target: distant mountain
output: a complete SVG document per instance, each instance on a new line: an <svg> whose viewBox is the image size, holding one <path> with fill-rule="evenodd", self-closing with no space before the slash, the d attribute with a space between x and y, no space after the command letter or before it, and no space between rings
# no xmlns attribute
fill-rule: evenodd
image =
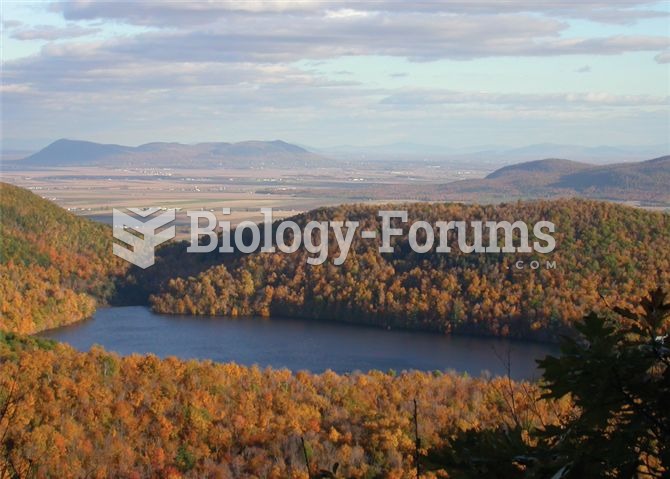
<svg viewBox="0 0 670 479"><path fill-rule="evenodd" d="M333 165L333 160L356 161L440 161L460 165L475 165L491 167L543 158L567 158L577 161L599 164L634 161L662 154L668 148L663 145L632 147L603 146L591 147L543 143L516 148L486 146L459 148L404 142L364 147L347 145L325 148L304 147L278 140L272 141L244 141L235 143L213 142L194 144L185 144L170 142L153 142L134 147L112 144L103 144L78 140L60 139L18 162L12 166L50 167L71 166L116 166L194 168L258 168L263 167L294 168Z"/></svg>
<svg viewBox="0 0 670 479"><path fill-rule="evenodd" d="M567 158L578 161L594 163L609 163L638 160L641 158L655 156L667 151L667 146L662 145L633 147L625 146L604 146L588 147L576 145L541 143L518 148L505 149L497 151L497 155L503 158L518 161L530 160L538 158Z"/></svg>
<svg viewBox="0 0 670 479"><path fill-rule="evenodd" d="M653 204L670 204L670 156L663 156L655 159L633 163L622 163L604 166L600 166L560 159L548 159L521 163L500 168L483 179L475 179L446 184L439 188L438 196L443 199L458 200L503 200L519 198L530 198L579 197L627 201L638 201Z"/></svg>
<svg viewBox="0 0 670 479"><path fill-rule="evenodd" d="M22 166L58 167L63 166L113 166L193 168L214 168L218 167L233 168L281 167L290 168L329 164L330 160L300 147L280 140L270 141L247 141L235 143L215 142L190 145L175 143L159 142L149 143L134 147L111 144L102 144L84 141L60 139L36 153L25 158L21 162Z"/></svg>
<svg viewBox="0 0 670 479"><path fill-rule="evenodd" d="M534 160L540 158L567 158L577 161L599 164L634 161L661 155L668 151L668 145L616 146L598 146L592 147L576 145L548 143L541 143L518 147L508 147L497 145L480 145L473 147L456 148L447 146L429 145L407 142L399 142L390 144L371 146L357 146L345 145L323 148L310 148L310 150L338 159L363 159L373 161L396 160L438 160L454 162L471 162L480 165L499 165Z"/></svg>
<svg viewBox="0 0 670 479"><path fill-rule="evenodd" d="M636 190L665 192L667 195L670 188L670 156L665 156L639 163L629 163L593 168L564 176L552 186L571 188L581 192L592 190L607 190L638 191Z"/></svg>
<svg viewBox="0 0 670 479"><path fill-rule="evenodd" d="M43 149L22 160L26 163L43 166L70 166L91 165L101 161L107 158L119 156L130 153L133 148L112 144L101 144L85 141L61 139L52 143Z"/></svg>
<svg viewBox="0 0 670 479"><path fill-rule="evenodd" d="M569 160L552 158L521 163L508 166L499 169L488 175L486 179L503 179L510 178L516 181L521 178L526 178L538 176L544 180L547 176L559 176L564 174L578 172L593 166L589 164Z"/></svg>

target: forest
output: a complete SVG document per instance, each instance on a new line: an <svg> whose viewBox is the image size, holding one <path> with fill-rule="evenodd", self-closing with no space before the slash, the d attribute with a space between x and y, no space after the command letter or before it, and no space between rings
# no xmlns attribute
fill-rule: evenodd
<svg viewBox="0 0 670 479"><path fill-rule="evenodd" d="M109 477L232 477L308 478L300 438L304 440L312 467L328 469L340 462L340 473L354 477L411 477L414 462L413 399L417 400L421 413L420 433L425 448L445 446L445 436L473 427L494 427L513 420L505 408L512 395L518 412L531 423L554 422L569 413L569 401L534 403L539 393L536 385L509 382L503 378L468 378L455 375L409 372L396 375L379 372L338 375L328 372L321 375L207 362L185 361L173 358L163 360L151 355L121 357L97 348L82 354L63 344L27 344L10 336L0 359L0 435L4 437L0 451L0 477L104 478Z"/></svg>
<svg viewBox="0 0 670 479"><path fill-rule="evenodd" d="M237 254L179 255L173 246L163 250L151 279L131 271L134 283L152 284L150 302L154 310L161 313L228 316L282 316L367 323L386 328L420 329L446 333L460 333L551 340L571 330L573 323L589 311L633 301L655 284L670 285L670 218L665 214L605 202L571 199L491 205L470 205L442 203L418 203L378 207L354 205L318 209L291 219L303 227L308 221L345 220L360 221L348 258L341 267L333 265L331 260L321 265L306 265L306 252ZM455 237L450 237L451 253L414 253L407 241L408 228L414 220L433 222L446 219L453 220L484 221L521 220L531 225L542 220L555 222L556 249L551 253L466 254L459 251ZM402 209L408 209L408 222L393 224L405 234L391 239L394 253L380 253L375 242L359 238L362 230L380 231L379 209ZM534 259L542 266L537 269L515 267L519 259L527 265ZM330 238L330 245L336 246L335 238ZM545 267L547 260L556 267Z"/></svg>
<svg viewBox="0 0 670 479"><path fill-rule="evenodd" d="M548 356L539 363L545 373L540 383L514 382L506 377L478 378L434 372L314 374L217 363L135 355L121 357L97 347L83 354L63 344L8 333L0 335L0 478L56 477L61 478L293 478L297 479L450 478L494 477L499 478L667 478L670 450L670 355L666 342L670 321L670 303L660 287L629 308L615 308L603 315L591 313L576 324L578 337L563 339L559 357Z"/></svg>
<svg viewBox="0 0 670 479"><path fill-rule="evenodd" d="M401 236L394 239L394 253L385 254L356 236L349 258L342 267L306 265L304 254L184 255L182 243L162 247L151 281L112 256L110 229L81 219L26 191L2 184L0 380L0 478L180 478L184 477L305 479L420 478L667 477L669 460L670 422L665 405L670 401L670 358L666 342L668 331L669 223L666 215L605 203L576 200L545 201L486 206L451 204L407 204L410 220L522 218L530 223L543 219L556 223L557 248L550 256L557 268L515 271L509 267L517 260L543 259L539 254L484 255L413 253ZM516 382L506 377L470 377L446 372L390 371L315 374L145 355L120 356L97 347L83 353L65 345L26 334L89 317L100 303L146 299L151 292L152 306L160 312L215 315L291 315L319 319L348 319L382 326L551 339L563 331L560 356L543 358L541 382ZM348 219L360 221L364 230L380 227L371 207L354 205L313 211L295 218L302 224L311 219Z"/></svg>
<svg viewBox="0 0 670 479"><path fill-rule="evenodd" d="M98 304L103 304L113 296L115 280L127 270L126 264L111 254L112 235L109 227L81 218L26 190L0 182L0 330L24 333L32 333L85 319L91 316Z"/></svg>
<svg viewBox="0 0 670 479"><path fill-rule="evenodd" d="M408 222L395 224L405 234L391 239L394 253L379 253L377 243L359 238L360 230L380 230L379 207L352 205L319 209L291 218L302 226L311 220L351 220L360 222L347 260L339 267L329 261L321 265L307 265L306 252L263 254L186 254L186 243L173 242L157 249L157 264L144 272L111 255L111 228L78 217L28 191L0 183L0 306L2 331L31 333L88 318L100 304L149 304L159 313L228 316L285 316L358 322L385 327L525 338L555 341L560 334L572 331L572 323L587 312L635 300L655 283L666 286L670 283L670 220L666 214L602 202L575 199L488 205L467 205L451 203L413 203L394 207L408 210ZM414 253L407 242L407 230L414 220L434 221L449 220L488 221L519 219L531 225L542 219L556 223L556 249L551 253L463 254L450 237L451 253ZM555 263L556 267L516 269L517 260ZM334 237L328 243L336 248Z"/></svg>

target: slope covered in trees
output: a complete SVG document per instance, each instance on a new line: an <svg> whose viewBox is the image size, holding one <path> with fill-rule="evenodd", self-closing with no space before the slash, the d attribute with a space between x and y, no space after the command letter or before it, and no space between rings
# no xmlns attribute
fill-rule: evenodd
<svg viewBox="0 0 670 479"><path fill-rule="evenodd" d="M656 281L666 286L670 280L670 218L664 214L600 202L579 200L524 202L491 206L450 204L407 204L408 222L401 225L405 235L393 238L394 253L381 254L375 241L361 239L358 234L362 229L380 231L379 207L350 205L313 211L293 219L303 226L309 221L355 220L361 223L346 261L339 267L329 261L317 267L306 264L307 253L302 249L293 254L273 253L222 256L222 263L193 276L171 279L151 300L154 310L164 313L203 315L279 315L360 322L389 327L546 339L571 328L571 324L589 310L620 303L622 298L636 299ZM556 249L550 254L527 253L521 254L462 253L451 237L451 253L414 253L409 246L407 236L409 225L417 219L433 223L439 220L521 220L531 225L540 220L555 222ZM540 267L534 271L529 266L531 260L538 260ZM336 245L331 229L330 245ZM556 264L555 268L547 267L547 260ZM521 270L516 265L519 260L525 263Z"/></svg>
<svg viewBox="0 0 670 479"><path fill-rule="evenodd" d="M544 392L543 399L558 399L570 396L576 406L572 414L558 425L552 424L529 430L518 417L513 428L473 428L457 433L444 448L432 449L425 460L430 469L448 469L450 478L492 477L502 479L529 479L549 477L559 479L604 478L667 478L670 474L670 371L670 353L668 335L670 328L670 303L668 293L659 288L651 292L630 308L614 308L603 315L591 313L576 325L579 335L575 338L564 337L561 342L561 354L557 357L549 356L538 363L544 372L540 385Z"/></svg>
<svg viewBox="0 0 670 479"><path fill-rule="evenodd" d="M590 314L577 323L578 338L563 338L560 355L542 360L543 382L532 384L502 378L475 378L439 373L405 372L399 374L375 372L340 375L329 372L318 375L252 367L132 355L124 358L97 348L80 354L66 345L0 333L0 477L52 477L67 478L148 477L171 478L185 477L306 479L421 478L426 479L488 477L516 479L607 477L667 477L670 460L670 417L667 404L670 393L670 352L667 347L670 311L666 293L659 288L629 308L614 308L602 315Z"/></svg>
<svg viewBox="0 0 670 479"><path fill-rule="evenodd" d="M329 372L320 375L207 362L187 361L135 355L123 357L94 348L90 353L79 353L64 345L38 344L13 338L9 345L0 344L0 477L109 478L182 477L308 479L301 439L304 443L312 472L339 464L338 477L373 478L412 478L415 465L414 397L419 407L419 434L424 448L444 447L448 437L468 428L490 428L514 424L507 405L513 400L516 413L526 419L529 427L556 422L569 413L570 401L536 402L538 390L534 384L509 382L503 378L470 378L449 374L412 372L395 375L376 372L341 375Z"/></svg>
<svg viewBox="0 0 670 479"><path fill-rule="evenodd" d="M111 235L109 227L94 223L74 215L28 191L5 183L0 183L0 330L29 333L81 320L91 315L97 302L108 300L113 292L113 278L124 271L125 264L111 254Z"/></svg>

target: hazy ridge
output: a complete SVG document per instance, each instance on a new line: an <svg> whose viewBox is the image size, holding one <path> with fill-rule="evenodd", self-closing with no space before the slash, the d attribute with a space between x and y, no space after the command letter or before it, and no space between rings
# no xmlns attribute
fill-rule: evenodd
<svg viewBox="0 0 670 479"><path fill-rule="evenodd" d="M178 143L158 142L149 143L134 147L112 144L102 144L85 141L60 139L20 161L20 166L41 167L85 166L120 166L177 168L198 167L219 167L236 168L269 166L291 168L325 164L328 160L303 148L280 140L268 141L245 141L236 143L214 142L190 145Z"/></svg>

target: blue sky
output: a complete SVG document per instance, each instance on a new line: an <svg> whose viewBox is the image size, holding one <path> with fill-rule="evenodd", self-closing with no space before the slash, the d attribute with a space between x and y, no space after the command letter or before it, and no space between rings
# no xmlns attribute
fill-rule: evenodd
<svg viewBox="0 0 670 479"><path fill-rule="evenodd" d="M194 142L276 138L312 146L363 145L409 142L456 147L484 145L518 146L546 142L588 145L667 145L670 126L670 3L635 1L443 1L417 2L379 1L224 1L216 2L2 2L2 135L4 148L35 148L62 137L135 145L151 141Z"/></svg>

